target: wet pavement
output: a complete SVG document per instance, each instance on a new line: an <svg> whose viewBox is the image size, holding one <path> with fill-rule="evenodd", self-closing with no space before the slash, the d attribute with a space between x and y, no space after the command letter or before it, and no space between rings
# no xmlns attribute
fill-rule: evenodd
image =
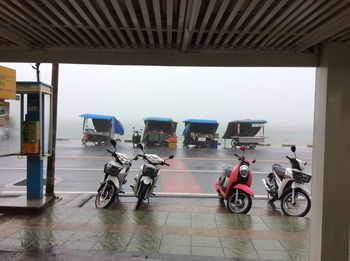
<svg viewBox="0 0 350 261"><path fill-rule="evenodd" d="M155 148L146 149L148 153L154 153L163 157L174 154L175 158L169 161L170 167L165 166L161 168L161 173L158 182L156 192L169 193L211 193L216 194L214 187L215 181L219 177L223 164L236 164L237 162L233 154L236 153L240 154L240 150L224 149L185 149L179 144L177 149ZM103 168L105 163L112 159L105 149L112 149L112 146L82 146L80 141L69 140L71 141L58 141L57 145L56 160L56 191L77 192L96 192L99 183L103 177ZM267 147L263 146L259 146L254 150L245 151L247 159L256 159L256 163L251 165L253 173L253 178L252 189L256 195L267 195L262 180L271 170L272 163L278 163L284 166L290 166L284 155L292 155L289 147L275 146ZM25 192L25 187L21 181L26 178L26 158L19 159L16 157L8 157L6 158L0 158L0 193L5 193L23 191ZM312 162L312 148L297 146L297 157L308 162L306 168L306 172L311 172ZM118 151L130 157L134 156L141 151L128 143L123 142L117 144ZM128 177L128 181L124 188L126 192L131 192L130 186L143 161L140 159L134 162Z"/></svg>
<svg viewBox="0 0 350 261"><path fill-rule="evenodd" d="M193 198L159 197L152 198L149 204L145 202L138 211L134 210L136 200L132 197L121 197L108 209L95 209L93 196L86 194L63 194L54 204L41 214L33 215L0 215L0 260L147 260L308 260L309 240L309 218L296 218L282 216L280 211L268 208L266 200L253 200L253 207L248 215L236 215L228 213L227 209L215 198Z"/></svg>

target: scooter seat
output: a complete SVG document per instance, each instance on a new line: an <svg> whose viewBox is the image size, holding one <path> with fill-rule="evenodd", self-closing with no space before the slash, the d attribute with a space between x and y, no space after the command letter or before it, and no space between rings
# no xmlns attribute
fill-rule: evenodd
<svg viewBox="0 0 350 261"><path fill-rule="evenodd" d="M225 177L230 178L230 176L234 167L235 166L229 165L225 165L223 171L224 176L227 176Z"/></svg>
<svg viewBox="0 0 350 261"><path fill-rule="evenodd" d="M278 164L274 164L272 167L273 171L276 173L280 180L283 180L285 173L286 169L280 165Z"/></svg>

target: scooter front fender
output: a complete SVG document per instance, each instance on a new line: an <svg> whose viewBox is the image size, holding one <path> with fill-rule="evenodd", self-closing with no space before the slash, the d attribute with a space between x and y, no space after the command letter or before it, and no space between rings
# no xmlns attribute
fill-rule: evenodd
<svg viewBox="0 0 350 261"><path fill-rule="evenodd" d="M140 184L142 182L146 185L150 185L148 184L152 185L153 181L153 179L147 176L142 176L140 180Z"/></svg>
<svg viewBox="0 0 350 261"><path fill-rule="evenodd" d="M105 182L103 183L109 182L107 181L111 181L115 186L118 191L120 190L120 186L119 179L117 177L113 176L108 176Z"/></svg>
<svg viewBox="0 0 350 261"><path fill-rule="evenodd" d="M220 184L218 179L215 184L215 187L216 191L220 193Z"/></svg>
<svg viewBox="0 0 350 261"><path fill-rule="evenodd" d="M254 194L250 187L244 184L238 184L233 187L235 189L239 189L243 191L252 197L254 197Z"/></svg>
<svg viewBox="0 0 350 261"><path fill-rule="evenodd" d="M304 191L309 195L311 196L311 193L308 188L304 185L300 183L294 182L293 182L291 186L292 189L294 189L298 188Z"/></svg>

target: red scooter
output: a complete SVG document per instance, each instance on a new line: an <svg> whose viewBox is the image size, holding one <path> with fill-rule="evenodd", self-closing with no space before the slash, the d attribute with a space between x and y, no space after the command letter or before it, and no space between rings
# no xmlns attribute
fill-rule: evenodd
<svg viewBox="0 0 350 261"><path fill-rule="evenodd" d="M216 182L215 186L219 196L221 200L227 200L227 207L230 212L240 214L246 214L250 210L252 203L252 197L254 197L254 194L250 187L252 183L252 173L250 169L250 162L244 158L244 151L246 150L246 146L242 145L240 149L243 153L242 157L234 153L234 155L238 158L239 162L236 166L228 165L223 165L223 172L219 178ZM255 163L254 159L251 163Z"/></svg>

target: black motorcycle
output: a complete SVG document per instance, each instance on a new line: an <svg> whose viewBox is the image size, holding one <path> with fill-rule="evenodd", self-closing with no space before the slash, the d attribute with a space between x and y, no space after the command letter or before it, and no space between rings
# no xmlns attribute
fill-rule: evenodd
<svg viewBox="0 0 350 261"><path fill-rule="evenodd" d="M137 146L140 142L141 144L141 135L142 129L138 130L135 129L135 127L133 127L133 132L132 139L133 147Z"/></svg>

